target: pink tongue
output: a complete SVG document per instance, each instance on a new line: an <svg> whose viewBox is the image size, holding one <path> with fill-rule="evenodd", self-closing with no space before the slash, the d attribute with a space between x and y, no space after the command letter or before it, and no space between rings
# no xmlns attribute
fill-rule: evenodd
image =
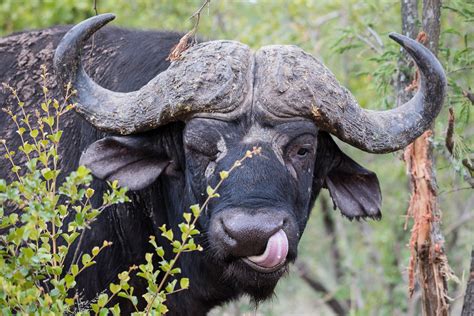
<svg viewBox="0 0 474 316"><path fill-rule="evenodd" d="M263 254L257 256L253 256L247 257L247 259L262 267L269 268L274 267L284 262L288 253L288 240L286 235L284 231L280 229L279 231L270 237L267 243L266 248Z"/></svg>

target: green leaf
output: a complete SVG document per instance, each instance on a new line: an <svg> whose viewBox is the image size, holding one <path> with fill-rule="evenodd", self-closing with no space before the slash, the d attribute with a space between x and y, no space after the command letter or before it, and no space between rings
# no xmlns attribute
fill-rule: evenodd
<svg viewBox="0 0 474 316"><path fill-rule="evenodd" d="M180 281L180 288L183 289L188 289L189 287L189 278L181 278Z"/></svg>
<svg viewBox="0 0 474 316"><path fill-rule="evenodd" d="M20 127L17 131L17 132L20 136L24 134L25 130L25 128L24 127Z"/></svg>
<svg viewBox="0 0 474 316"><path fill-rule="evenodd" d="M97 304L91 304L92 310L97 314L99 311L99 305Z"/></svg>
<svg viewBox="0 0 474 316"><path fill-rule="evenodd" d="M215 191L214 190L211 186L207 186L206 191L208 196L212 197L213 196Z"/></svg>
<svg viewBox="0 0 474 316"><path fill-rule="evenodd" d="M191 220L191 213L189 213L185 212L184 214L183 212L183 217L188 224Z"/></svg>
<svg viewBox="0 0 474 316"><path fill-rule="evenodd" d="M194 229L192 230L188 233L192 236L196 235L200 233L200 231L196 229Z"/></svg>
<svg viewBox="0 0 474 316"><path fill-rule="evenodd" d="M163 248L164 247L158 247L154 250L156 250L156 252L158 255L159 256L162 258L164 257L165 252Z"/></svg>
<svg viewBox="0 0 474 316"><path fill-rule="evenodd" d="M91 260L91 256L88 254L84 254L82 257L82 263L83 265L87 265Z"/></svg>
<svg viewBox="0 0 474 316"><path fill-rule="evenodd" d="M55 174L55 172L49 168L45 168L41 170L41 172L44 178L49 181L50 180L54 178Z"/></svg>
<svg viewBox="0 0 474 316"><path fill-rule="evenodd" d="M74 305L74 297L72 298L67 298L65 299L65 303L69 306L70 306Z"/></svg>
<svg viewBox="0 0 474 316"><path fill-rule="evenodd" d="M152 262L152 260L153 254L151 253L146 253L145 256L145 260L148 262Z"/></svg>
<svg viewBox="0 0 474 316"><path fill-rule="evenodd" d="M194 217L199 217L199 216L201 212L201 208L200 208L199 204L193 204L195 205L191 205L190 208L192 212Z"/></svg>
<svg viewBox="0 0 474 316"><path fill-rule="evenodd" d="M169 310L166 305L162 304L160 304L159 307L159 312L163 315L167 313L168 313Z"/></svg>
<svg viewBox="0 0 474 316"><path fill-rule="evenodd" d="M53 116L50 116L46 118L43 118L43 121L51 127L53 127L55 119Z"/></svg>
<svg viewBox="0 0 474 316"><path fill-rule="evenodd" d="M170 273L172 275L176 274L180 274L181 273L181 269L179 268L175 268L171 270Z"/></svg>
<svg viewBox="0 0 474 316"><path fill-rule="evenodd" d="M87 188L85 194L86 197L90 199L93 195L95 191L93 191L95 190L91 188Z"/></svg>
<svg viewBox="0 0 474 316"><path fill-rule="evenodd" d="M117 293L121 290L121 286L117 284L111 283L110 282L109 288L112 294L116 294Z"/></svg>
<svg viewBox="0 0 474 316"><path fill-rule="evenodd" d="M52 141L52 142L57 144L60 141L62 134L63 131L59 131L51 135L48 135L48 139Z"/></svg>
<svg viewBox="0 0 474 316"><path fill-rule="evenodd" d="M173 237L174 237L173 231L170 229L162 233L162 236L166 238L170 241L173 241Z"/></svg>
<svg viewBox="0 0 474 316"><path fill-rule="evenodd" d="M96 246L92 249L92 254L93 256L97 256L100 251L100 248Z"/></svg>
<svg viewBox="0 0 474 316"><path fill-rule="evenodd" d="M175 290L174 289L177 282L177 280L176 279L171 282L169 282L165 289L165 290L167 293L171 293Z"/></svg>
<svg viewBox="0 0 474 316"><path fill-rule="evenodd" d="M224 170L225 171L222 171L219 173L221 180L224 180L228 178L229 176L229 172Z"/></svg>
<svg viewBox="0 0 474 316"><path fill-rule="evenodd" d="M71 272L73 276L76 276L79 272L79 268L77 264L73 264L71 267Z"/></svg>
<svg viewBox="0 0 474 316"><path fill-rule="evenodd" d="M115 316L119 316L121 315L121 311L119 305L120 304L116 304L112 309L109 310L111 310L113 315Z"/></svg>
<svg viewBox="0 0 474 316"><path fill-rule="evenodd" d="M47 104L44 102L41 103L41 108L44 112L48 112L49 108L48 110L48 104Z"/></svg>
<svg viewBox="0 0 474 316"><path fill-rule="evenodd" d="M14 213L13 213L8 216L10 224L13 225L18 221L18 214Z"/></svg>
<svg viewBox="0 0 474 316"><path fill-rule="evenodd" d="M30 135L32 138L36 138L38 135L39 131L36 129L34 129L30 131Z"/></svg>
<svg viewBox="0 0 474 316"><path fill-rule="evenodd" d="M97 303L99 307L104 307L106 304L108 300L108 295L105 293L103 293L99 295Z"/></svg>
<svg viewBox="0 0 474 316"><path fill-rule="evenodd" d="M75 281L75 277L73 275L69 274L67 274L64 278L66 285L66 286L68 289L74 287L76 283Z"/></svg>
<svg viewBox="0 0 474 316"><path fill-rule="evenodd" d="M207 186L206 190L207 194L210 198L216 198L220 197L220 195L214 191L216 190L210 186Z"/></svg>

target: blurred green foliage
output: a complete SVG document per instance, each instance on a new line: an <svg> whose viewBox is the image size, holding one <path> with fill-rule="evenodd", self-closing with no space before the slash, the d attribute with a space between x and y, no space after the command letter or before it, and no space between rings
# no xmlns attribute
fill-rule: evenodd
<svg viewBox="0 0 474 316"><path fill-rule="evenodd" d="M392 0L369 1L343 0L251 0L245 1L211 1L210 7L203 10L198 35L205 39L231 39L241 41L255 48L269 44L295 44L321 59L354 94L362 106L373 109L384 109L393 107L395 96L392 86L396 76L399 47L387 38L389 31L401 31L400 2ZM318 202L300 245L300 256L310 267L315 278L325 285L336 298L350 304L350 315L415 315L419 314L418 293L411 302L407 297L407 278L409 230L404 230L405 214L409 198L408 182L399 153L377 156L366 154L342 144L341 147L355 159L378 174L384 196L383 219L379 222L349 222L333 211L330 218L335 222L336 235L328 234ZM471 176L460 160L472 157L472 104L463 94L473 87L474 47L474 2L461 0L445 0L442 11L442 30L439 56L448 74L449 92L446 105L435 125L435 138L439 200L442 211L447 253L454 272L462 279L468 269L469 252L474 242L473 231L473 213L474 197L463 177ZM192 28L191 14L202 4L201 0L178 1L168 0L97 0L98 13L112 12L118 15L113 25L145 29L172 29L186 31ZM0 34L5 35L14 31L75 23L95 14L92 0L0 0ZM289 276L278 285L276 300L259 305L258 313L266 315L294 314L323 315L332 313L324 303L325 297L311 290L297 275L294 270ZM448 106L453 106L457 120L455 128L455 157L451 157L444 145ZM244 300L214 310L214 314L242 313L254 309ZM464 283L450 285L450 295L453 299L452 314L459 314ZM342 277L335 277L336 263L331 255L334 237L341 256Z"/></svg>
<svg viewBox="0 0 474 316"><path fill-rule="evenodd" d="M3 159L7 159L11 165L11 174L15 176L13 181L0 180L0 310L3 315L24 314L51 315L56 314L60 315L78 309L80 299L73 293L78 275L96 263L95 259L111 242L105 241L84 253L73 252L72 244L76 240L81 244L83 233L108 206L128 201L125 188L119 189L115 181L103 196L103 204L96 208L92 206L91 199L95 192L90 186L92 176L87 168L81 166L61 180L60 173L58 147L63 131L59 129L59 122L64 114L72 110L73 104L68 103L72 92L71 85L67 88L64 101L48 98L48 88L43 84L44 102L39 104L34 117L25 109L25 103L19 99L15 89L5 84L5 88L10 91L17 101L18 114L8 107L3 109L16 125L21 144L18 148L12 148L10 143L3 139L0 143L5 152ZM68 255L73 261L68 271L64 269ZM43 83L48 79L45 66L42 75Z"/></svg>

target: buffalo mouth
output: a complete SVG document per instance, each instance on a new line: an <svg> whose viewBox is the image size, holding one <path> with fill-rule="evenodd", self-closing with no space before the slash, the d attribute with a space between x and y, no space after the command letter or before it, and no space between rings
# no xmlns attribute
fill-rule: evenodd
<svg viewBox="0 0 474 316"><path fill-rule="evenodd" d="M286 233L281 229L271 236L267 242L266 247L263 253L259 255L255 256L250 256L242 258L242 261L250 267L255 270L262 273L271 273L276 271L282 268L286 265L289 248L288 239Z"/></svg>
<svg viewBox="0 0 474 316"><path fill-rule="evenodd" d="M253 269L258 272L265 273L270 273L275 272L281 269L286 266L286 259L282 262L272 267L264 267L257 264L253 262L247 258L242 258L241 260L246 264Z"/></svg>

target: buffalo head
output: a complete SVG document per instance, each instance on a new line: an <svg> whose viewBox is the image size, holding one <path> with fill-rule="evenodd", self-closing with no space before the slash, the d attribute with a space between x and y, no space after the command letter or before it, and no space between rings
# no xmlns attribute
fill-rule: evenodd
<svg viewBox="0 0 474 316"><path fill-rule="evenodd" d="M161 175L182 177L182 188L173 192L183 207L203 202L207 186L217 184L219 171L229 169L250 147L262 147L262 154L248 161L223 184L219 192L222 198L214 199L200 219L199 224L206 237L204 241L206 256L223 274L223 279L230 279L243 291L259 299L269 295L288 264L296 258L297 245L305 226L314 200L322 187L327 187L336 206L349 218L380 217L381 197L377 177L342 153L328 134L332 134L341 140L367 152L386 153L405 147L430 126L442 106L446 83L442 66L428 50L417 42L397 34L390 34L412 56L420 71L420 88L414 98L402 106L386 111L372 111L361 108L347 89L341 86L330 71L318 60L295 46L266 46L253 53L246 45L232 41L212 41L196 45L183 53L181 60L172 62L170 66L138 91L127 93L108 91L91 80L82 67L80 52L84 42L97 30L114 18L110 13L86 20L69 31L57 48L55 59L56 72L63 84L71 82L77 90L75 110L98 129L121 135L107 137L91 145L82 157L81 163L89 167L98 178L110 180L114 179L133 190L139 190L151 184ZM163 126L178 121L185 123L181 133L183 162L159 150L162 139L159 132Z"/></svg>

